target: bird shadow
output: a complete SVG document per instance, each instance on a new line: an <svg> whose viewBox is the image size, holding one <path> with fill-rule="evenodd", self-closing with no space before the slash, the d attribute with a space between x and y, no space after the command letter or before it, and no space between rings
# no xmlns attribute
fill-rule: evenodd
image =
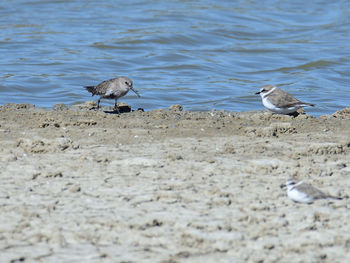
<svg viewBox="0 0 350 263"><path fill-rule="evenodd" d="M108 110L104 110L104 113L109 114L117 114L128 113L136 110L132 110L130 106L119 106L119 107L112 110L113 111ZM140 108L138 108L137 111L141 111L144 112L144 109Z"/></svg>
<svg viewBox="0 0 350 263"><path fill-rule="evenodd" d="M300 113L296 111L295 112L287 114L288 115L294 117L296 117L302 114L303 113Z"/></svg>

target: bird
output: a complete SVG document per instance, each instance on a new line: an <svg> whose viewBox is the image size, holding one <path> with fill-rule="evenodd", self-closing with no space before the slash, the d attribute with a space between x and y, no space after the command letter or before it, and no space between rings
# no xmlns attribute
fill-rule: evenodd
<svg viewBox="0 0 350 263"><path fill-rule="evenodd" d="M308 204L312 203L316 200L321 199L334 199L341 200L342 198L334 196L329 195L316 188L310 184L306 183L303 181L299 181L299 182L293 179L288 179L286 182L287 192L287 196L292 200L295 202L304 203L308 203Z"/></svg>
<svg viewBox="0 0 350 263"><path fill-rule="evenodd" d="M97 108L101 107L100 106L100 102L102 98L107 99L114 99L115 101L114 109L119 113L120 113L118 108L117 105L117 101L119 98L124 96L131 90L139 97L140 97L139 92L133 88L133 82L130 78L123 76L115 78L114 78L107 80L104 81L95 86L85 86L85 88L88 92L92 93L92 96L97 95L101 96L100 97L97 102Z"/></svg>
<svg viewBox="0 0 350 263"><path fill-rule="evenodd" d="M260 94L262 101L263 105L269 110L275 113L282 114L290 114L296 112L300 108L307 106L315 106L315 104L300 101L288 93L272 85L264 85L259 91L254 94Z"/></svg>

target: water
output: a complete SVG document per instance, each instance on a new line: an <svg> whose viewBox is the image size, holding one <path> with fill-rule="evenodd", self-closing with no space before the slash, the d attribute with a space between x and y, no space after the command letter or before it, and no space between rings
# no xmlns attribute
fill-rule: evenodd
<svg viewBox="0 0 350 263"><path fill-rule="evenodd" d="M94 99L81 86L97 84L103 80L122 75L129 76L134 82L135 89L139 90L142 97L138 98L132 93L121 99L136 108L142 107L146 110L168 107L172 104L182 104L186 110L200 110L221 109L237 111L263 110L260 97L254 94L263 84L276 84L299 99L316 104L316 108L307 108L307 112L314 115L329 114L350 105L350 72L349 68L350 54L350 1L249 1L169 0L165 1L133 0L125 1L103 0L99 1L63 0L10 0L0 3L0 103L32 103L41 107L52 107L55 103L75 104ZM114 104L105 100L103 104Z"/></svg>

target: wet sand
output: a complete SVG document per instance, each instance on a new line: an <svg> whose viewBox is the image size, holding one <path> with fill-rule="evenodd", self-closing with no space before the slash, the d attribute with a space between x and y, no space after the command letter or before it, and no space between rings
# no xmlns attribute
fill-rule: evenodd
<svg viewBox="0 0 350 263"><path fill-rule="evenodd" d="M239 113L221 111L199 112L180 111L180 107L175 106L170 110L136 111L119 115L93 110L94 102L68 108L60 104L49 110L36 108L29 104L6 104L0 107L0 151L1 181L0 246L1 262L333 262L350 262L350 206L349 201L350 175L350 107L331 115L315 118L304 113L296 117L272 114L264 111ZM343 200L320 200L310 205L295 203L288 199L283 185L288 177L298 177L333 195L342 196Z"/></svg>

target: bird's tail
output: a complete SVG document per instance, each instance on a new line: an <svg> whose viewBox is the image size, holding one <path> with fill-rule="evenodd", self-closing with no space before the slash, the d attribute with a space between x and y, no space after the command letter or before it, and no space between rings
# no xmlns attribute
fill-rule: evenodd
<svg viewBox="0 0 350 263"><path fill-rule="evenodd" d="M93 97L96 93L96 89L95 91L96 86L86 86L84 87L88 92L92 93L92 95Z"/></svg>
<svg viewBox="0 0 350 263"><path fill-rule="evenodd" d="M314 107L316 105L314 104L301 101L301 105L299 105L303 107L306 106L310 106Z"/></svg>
<svg viewBox="0 0 350 263"><path fill-rule="evenodd" d="M328 198L333 199L340 200L344 199L342 197L334 196L328 196Z"/></svg>
<svg viewBox="0 0 350 263"><path fill-rule="evenodd" d="M309 103L305 103L306 105L314 107L315 105L316 104Z"/></svg>

